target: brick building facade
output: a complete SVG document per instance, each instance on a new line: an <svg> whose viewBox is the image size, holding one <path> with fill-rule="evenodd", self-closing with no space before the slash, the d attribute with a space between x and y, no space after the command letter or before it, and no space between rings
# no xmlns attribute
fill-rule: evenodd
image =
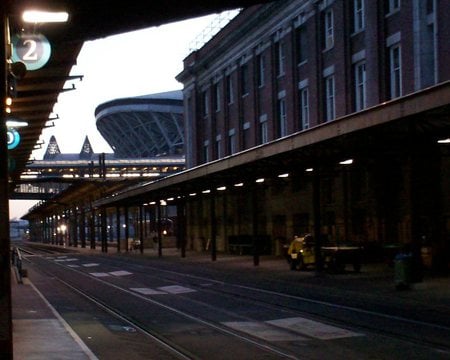
<svg viewBox="0 0 450 360"><path fill-rule="evenodd" d="M188 168L212 161L333 120L351 113L365 109L450 79L450 69L446 64L450 51L450 45L447 40L450 34L450 14L446 1L428 0L401 1L397 0L373 1L361 0L287 1L283 0L246 9L203 47L189 55L184 62L184 71L176 77L184 84L186 127Z"/></svg>
<svg viewBox="0 0 450 360"><path fill-rule="evenodd" d="M403 99L422 99L411 95L450 80L450 69L445 63L450 51L450 14L445 1L397 0L374 1L362 0L284 0L245 9L203 47L189 55L184 62L184 69L176 78L184 84L185 130L187 167L192 168L219 160L243 156L249 151L279 144L285 154L276 162L272 161L264 171L265 188L223 194L217 192L214 204L204 199L189 199L187 233L196 248L196 239L209 237L212 227L219 251L227 251L230 237L252 234L270 238L270 252L277 254L281 251L276 239L288 239L296 234L314 230L332 240L359 242L368 248L381 248L391 244L413 243L417 247L431 246L441 265L449 260L450 224L449 185L445 178L450 161L448 149L436 146L435 134L421 132L423 127L405 123L389 129L363 132L351 138L341 138L338 125L333 140L323 141L314 148L307 146L318 141L317 132L335 123L342 124L350 117L354 128L357 120L372 125L385 120L376 118L377 109L402 109ZM352 166L344 169L338 158L348 155L360 157ZM306 149L289 154L291 139ZM311 163L315 164L313 178L303 171ZM246 177L259 176L260 165ZM280 180L283 170L289 178ZM404 100L413 108L415 101ZM380 110L387 116L390 110Z"/></svg>

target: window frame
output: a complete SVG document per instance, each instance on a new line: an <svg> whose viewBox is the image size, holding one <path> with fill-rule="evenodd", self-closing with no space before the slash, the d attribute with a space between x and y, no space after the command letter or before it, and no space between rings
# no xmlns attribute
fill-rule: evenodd
<svg viewBox="0 0 450 360"><path fill-rule="evenodd" d="M300 117L301 115L301 126L302 130L304 130L309 129L310 125L309 97L309 91L308 87L305 87L299 90Z"/></svg>
<svg viewBox="0 0 450 360"><path fill-rule="evenodd" d="M257 60L257 84L259 88L263 87L265 84L265 58L263 53L259 54L258 54L256 58Z"/></svg>
<svg viewBox="0 0 450 360"><path fill-rule="evenodd" d="M367 107L367 84L366 65L366 61L361 61L354 64L354 98L355 102L354 105L355 111L361 111Z"/></svg>
<svg viewBox="0 0 450 360"><path fill-rule="evenodd" d="M335 97L336 94L335 89L335 79L334 74L329 76L328 76L324 79L325 83L325 122L333 121L336 117L336 113L335 104L336 106Z"/></svg>
<svg viewBox="0 0 450 360"><path fill-rule="evenodd" d="M281 76L285 75L285 58L286 60L285 51L285 47L284 43L280 40L279 40L275 42L276 60L276 73L277 77L281 77Z"/></svg>
<svg viewBox="0 0 450 360"><path fill-rule="evenodd" d="M332 8L328 9L324 12L324 50L328 50L334 47L334 13Z"/></svg>
<svg viewBox="0 0 450 360"><path fill-rule="evenodd" d="M356 33L364 30L365 28L365 5L364 0L353 0L353 32Z"/></svg>
<svg viewBox="0 0 450 360"><path fill-rule="evenodd" d="M278 134L280 138L288 135L287 111L287 109L286 98L282 98L278 99L278 104L277 108L278 112L277 116L278 118L278 128L279 134Z"/></svg>
<svg viewBox="0 0 450 360"><path fill-rule="evenodd" d="M402 86L402 69L401 46L399 42L389 47L389 84L390 94L389 92L390 99L394 99L402 96L403 91ZM394 65L397 63L399 65Z"/></svg>
<svg viewBox="0 0 450 360"><path fill-rule="evenodd" d="M234 99L233 82L232 74L231 73L227 75L226 76L226 98L227 102L229 105L234 103Z"/></svg>

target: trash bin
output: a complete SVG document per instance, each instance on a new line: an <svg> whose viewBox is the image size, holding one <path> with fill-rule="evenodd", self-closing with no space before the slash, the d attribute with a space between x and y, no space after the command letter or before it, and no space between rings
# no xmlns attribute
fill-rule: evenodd
<svg viewBox="0 0 450 360"><path fill-rule="evenodd" d="M412 281L412 254L400 253L395 256L394 262L394 268L395 286L397 290L402 290L409 289Z"/></svg>

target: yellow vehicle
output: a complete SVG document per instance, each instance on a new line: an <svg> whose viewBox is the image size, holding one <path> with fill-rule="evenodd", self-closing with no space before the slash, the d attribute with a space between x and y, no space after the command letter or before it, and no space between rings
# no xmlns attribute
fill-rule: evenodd
<svg viewBox="0 0 450 360"><path fill-rule="evenodd" d="M315 263L314 243L313 242L312 235L308 234L302 237L295 236L289 247L288 252L288 258L290 265L291 270L301 269L305 269L309 265L314 265Z"/></svg>
<svg viewBox="0 0 450 360"><path fill-rule="evenodd" d="M358 246L339 244L341 245L326 244L325 246L321 246L321 252L322 260L327 269L333 272L344 272L346 264L352 264L354 271L359 272L361 268L362 256L362 249ZM315 266L316 262L315 249L315 244L311 235L309 233L303 237L295 237L288 249L288 260L291 270L302 270L312 265Z"/></svg>

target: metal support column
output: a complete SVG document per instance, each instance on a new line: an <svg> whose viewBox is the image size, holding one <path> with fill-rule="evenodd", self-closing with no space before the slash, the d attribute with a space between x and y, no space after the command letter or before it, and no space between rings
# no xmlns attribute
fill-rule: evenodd
<svg viewBox="0 0 450 360"><path fill-rule="evenodd" d="M186 208L184 199L183 201L182 199L177 205L177 224L178 222L177 231L177 237L181 251L181 256L182 258L186 257L186 213L185 208Z"/></svg>
<svg viewBox="0 0 450 360"><path fill-rule="evenodd" d="M89 222L89 226L90 242L90 247L91 249L95 249L96 245L96 228L95 215L96 217L95 211L92 207L91 210Z"/></svg>
<svg viewBox="0 0 450 360"><path fill-rule="evenodd" d="M120 207L117 207L116 210L116 224L117 242L117 251L119 254L121 250L120 243L121 227L120 214Z"/></svg>
<svg viewBox="0 0 450 360"><path fill-rule="evenodd" d="M139 249L141 254L143 254L144 246L144 211L142 203L139 207L139 234L140 244Z"/></svg>
<svg viewBox="0 0 450 360"><path fill-rule="evenodd" d="M81 247L84 248L86 247L86 213L83 205L81 208L81 215L80 228L79 232L80 236Z"/></svg>
<svg viewBox="0 0 450 360"><path fill-rule="evenodd" d="M108 251L108 246L107 225L107 217L106 208L102 207L100 213L100 229L101 237L101 251L105 253L109 252Z"/></svg>
<svg viewBox="0 0 450 360"><path fill-rule="evenodd" d="M158 246L158 256L161 257L162 257L162 228L161 217L162 213L161 208L161 204L159 200L157 203L157 226Z"/></svg>
<svg viewBox="0 0 450 360"><path fill-rule="evenodd" d="M129 209L127 205L124 210L125 230L125 242L126 252L130 251L129 250L128 242L129 234Z"/></svg>
<svg viewBox="0 0 450 360"><path fill-rule="evenodd" d="M323 260L321 254L322 241L321 228L321 213L320 190L320 177L319 170L315 168L313 178L313 208L314 230L314 234L315 246L314 248L316 260L316 274L321 274L323 271Z"/></svg>
<svg viewBox="0 0 450 360"><path fill-rule="evenodd" d="M259 266L260 256L259 251L260 245L258 241L258 227L259 229L258 222L258 198L257 193L258 189L255 183L251 188L252 204L252 238L253 258L253 262L254 266Z"/></svg>
<svg viewBox="0 0 450 360"><path fill-rule="evenodd" d="M0 59L1 63L0 70L0 99L1 103L0 108L0 348L4 359L13 359L12 334L11 284L10 255L9 220L8 173L8 160L5 100L7 96L7 65L6 60L7 56L6 52L8 33L7 11L9 7L9 0L0 2L0 10L2 35L0 37Z"/></svg>
<svg viewBox="0 0 450 360"><path fill-rule="evenodd" d="M216 262L217 258L217 226L215 202L215 194L211 191L210 198L210 212L211 234L211 260Z"/></svg>

